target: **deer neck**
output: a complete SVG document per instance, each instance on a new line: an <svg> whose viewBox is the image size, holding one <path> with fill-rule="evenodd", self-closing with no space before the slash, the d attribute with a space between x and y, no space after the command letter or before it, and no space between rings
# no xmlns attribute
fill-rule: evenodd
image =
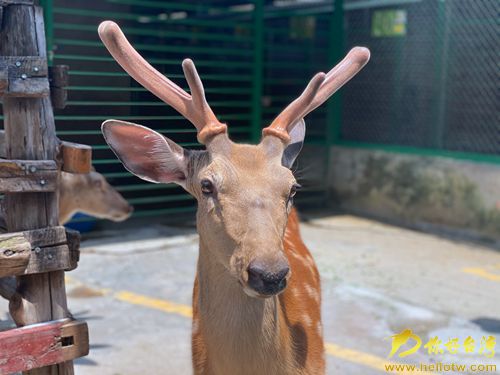
<svg viewBox="0 0 500 375"><path fill-rule="evenodd" d="M77 178L66 173L62 173L60 178L59 203L59 223L64 224L70 220L73 215L76 211L79 203L79 192L81 187Z"/></svg>
<svg viewBox="0 0 500 375"><path fill-rule="evenodd" d="M200 235L200 251L197 269L197 274L199 286L199 296L200 326L207 343L209 355L217 365L222 367L217 369L217 373L236 373L241 370L241 364L245 363L248 373L286 373L285 365L290 364L288 347L289 338L279 298L275 296L267 299L260 299L247 296L237 281L222 264L216 261L210 248Z"/></svg>

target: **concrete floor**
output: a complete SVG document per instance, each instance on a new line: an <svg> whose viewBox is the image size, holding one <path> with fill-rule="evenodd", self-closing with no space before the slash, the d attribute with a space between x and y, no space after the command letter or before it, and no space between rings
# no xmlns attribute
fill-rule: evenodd
<svg viewBox="0 0 500 375"><path fill-rule="evenodd" d="M500 353L489 359L477 353L482 336L494 336L500 340L500 252L474 244L454 241L351 216L327 216L319 219L312 219L302 224L302 237L314 255L322 277L323 315L326 342L330 343L327 356L328 374L357 375L382 374L391 348L390 336L409 328L421 337L423 343L418 352L405 358L392 357L391 361L399 363L496 364L497 372L475 372L500 375ZM91 352L89 356L76 361L76 375L172 374L191 374L189 308L197 254L197 237L193 229L152 225L123 231L107 231L101 238L84 241L79 268L68 275L69 306L76 317L87 320L90 328ZM429 355L423 345L433 336L438 336L444 343L455 336L461 343L469 335L478 343L474 354L466 353ZM0 307L0 317L6 313L3 301Z"/></svg>

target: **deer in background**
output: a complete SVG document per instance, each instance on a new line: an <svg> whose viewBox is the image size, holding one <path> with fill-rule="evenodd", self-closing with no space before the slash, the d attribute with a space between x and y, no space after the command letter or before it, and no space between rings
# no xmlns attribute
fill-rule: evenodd
<svg viewBox="0 0 500 375"><path fill-rule="evenodd" d="M299 186L290 169L302 146L305 134L304 117L325 101L363 67L369 59L369 50L356 46L329 74L319 73L314 76L303 93L293 102L264 130L261 142L257 145L235 144L228 138L226 125L218 121L205 99L203 87L192 60L184 60L182 66L191 94L187 93L148 64L131 46L117 24L107 20L99 26L100 37L112 56L136 81L175 109L198 129L198 141L207 147L204 151L185 150L171 140L146 127L111 119L103 123L102 130L108 144L128 170L144 180L157 183L177 183L198 200L197 227L200 238L199 256L193 294L192 354L194 374L324 374L324 351L320 310L321 304L320 278L314 260L300 237L298 217L292 206L294 196Z"/></svg>
<svg viewBox="0 0 500 375"><path fill-rule="evenodd" d="M59 224L66 224L76 212L81 212L102 219L106 219L117 222L123 221L130 217L133 211L133 207L127 202L119 192L108 183L103 175L97 172L92 168L91 172L84 174L77 174L61 172L59 191Z"/></svg>
<svg viewBox="0 0 500 375"><path fill-rule="evenodd" d="M91 172L84 174L77 174L61 172L59 183L59 224L63 225L69 221L76 212L81 212L102 219L106 219L117 222L123 221L130 217L133 211L133 207L125 200L119 192L108 183L103 175L97 172L92 168ZM5 215L0 199L0 233L8 231L4 220Z"/></svg>

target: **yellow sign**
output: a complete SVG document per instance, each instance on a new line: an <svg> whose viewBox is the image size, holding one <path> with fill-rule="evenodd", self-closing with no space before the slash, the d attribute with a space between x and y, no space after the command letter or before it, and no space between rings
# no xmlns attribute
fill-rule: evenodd
<svg viewBox="0 0 500 375"><path fill-rule="evenodd" d="M457 354L461 346L463 348L465 353L472 353L476 352L476 342L470 335L461 343L458 338L450 338L444 343L437 335L429 339L427 343L423 346L427 351L428 354L444 354L445 350L451 354ZM395 335L391 336L392 340L392 349L388 356L389 359L394 356L402 346L409 342L414 342L413 347L399 353L398 356L402 358L415 353L419 350L423 343L420 337L414 333L413 333L411 329L406 329ZM477 353L482 355L487 358L491 358L495 355L496 337L489 335L491 336L483 336L480 341L478 346Z"/></svg>

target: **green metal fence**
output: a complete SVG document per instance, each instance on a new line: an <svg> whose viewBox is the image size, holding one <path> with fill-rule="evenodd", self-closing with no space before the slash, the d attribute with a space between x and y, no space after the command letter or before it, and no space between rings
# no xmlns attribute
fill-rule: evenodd
<svg viewBox="0 0 500 375"><path fill-rule="evenodd" d="M181 60L186 57L194 59L205 85L207 98L221 120L228 123L231 137L238 141L258 142L263 127L301 92L314 73L327 70L342 58L348 48L358 44L368 46L372 52L372 60L364 70L337 95L307 118L307 146L318 157L313 165L304 168L319 171L315 178L305 178L306 191L300 194L302 202L324 204L326 197L326 175L328 168L328 147L334 144L422 154L439 155L500 163L500 132L497 119L496 76L498 49L493 28L497 15L493 0L337 0L319 1L265 0L243 1L213 0L209 1L69 0L41 0L45 10L48 44L53 63L70 65L70 83L68 108L56 112L56 126L62 139L93 145L94 164L136 207L135 216L170 214L194 211L194 200L180 188L173 185L148 184L129 174L110 151L99 131L102 120L113 118L136 122L158 130L188 148L198 148L195 131L191 124L136 83L116 64L102 45L97 35L97 25L106 18L119 22L132 43L154 66L187 89L181 70Z"/></svg>
<svg viewBox="0 0 500 375"><path fill-rule="evenodd" d="M498 116L498 59L500 48L498 41L498 0L449 0L345 1L344 12L346 45L362 44L368 46L372 53L371 62L356 79L342 91L343 101L343 120L337 143L353 146L429 155L440 155L500 164L500 128Z"/></svg>

